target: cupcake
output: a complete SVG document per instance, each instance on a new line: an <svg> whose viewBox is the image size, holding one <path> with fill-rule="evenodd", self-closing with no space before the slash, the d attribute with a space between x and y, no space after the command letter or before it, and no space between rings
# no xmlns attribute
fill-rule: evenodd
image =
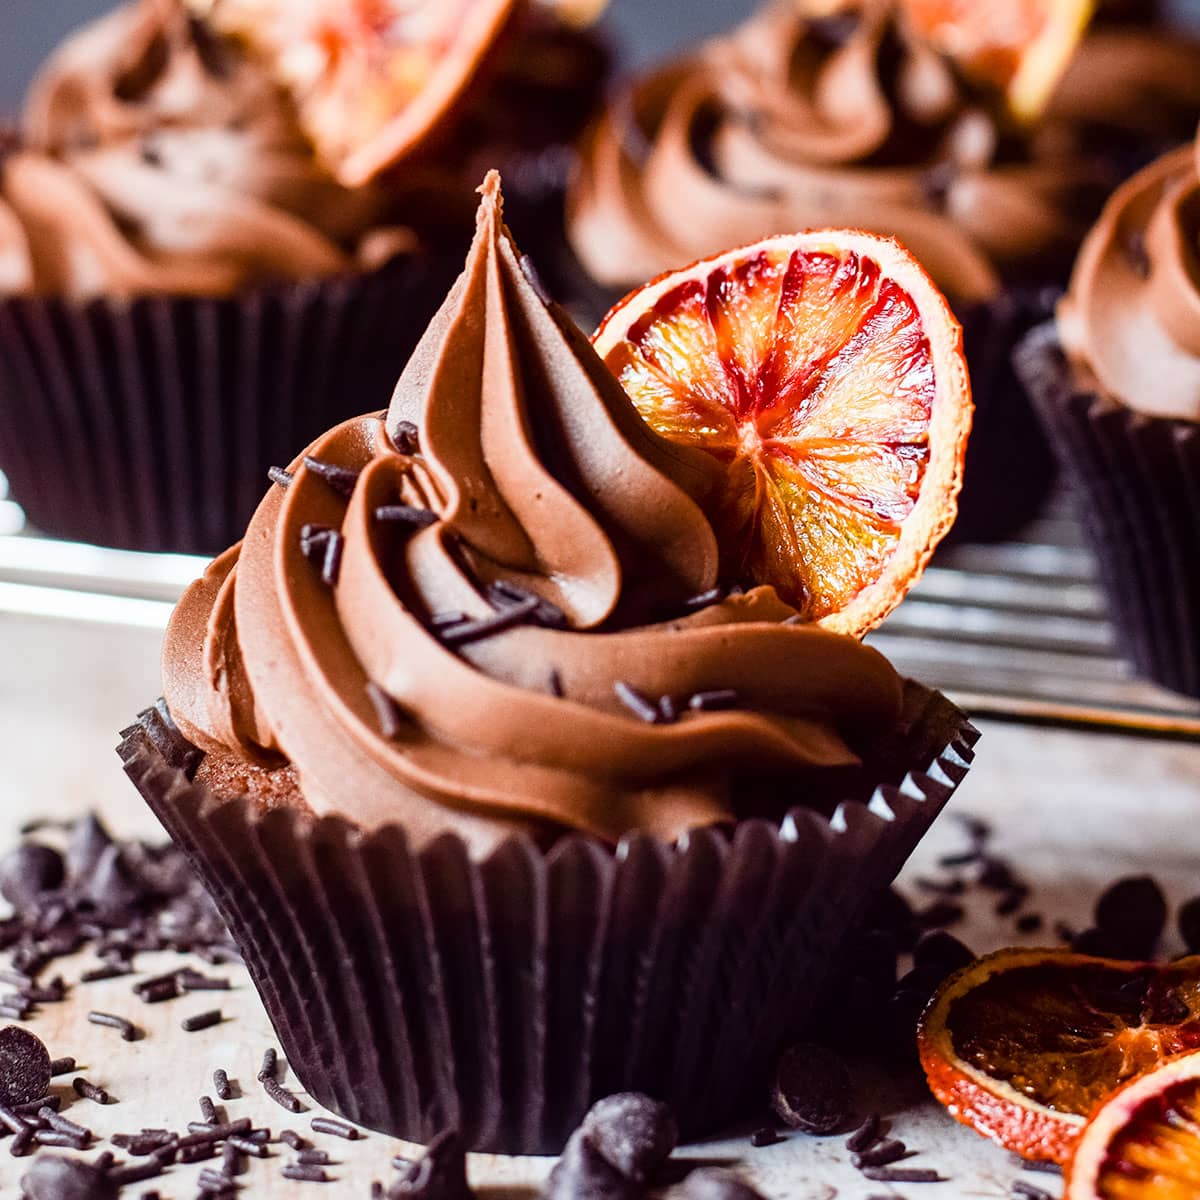
<svg viewBox="0 0 1200 1200"><path fill-rule="evenodd" d="M547 15L540 25L510 29L509 4L479 3L471 11L506 13L472 37L420 46L434 62L413 93L389 96L408 132L397 142L387 121L359 148L372 154L366 165L345 160L345 131L361 129L349 107L319 109L240 28L226 27L231 3L191 7L182 0L136 0L71 37L44 66L30 91L17 140L0 165L0 467L32 525L56 535L137 549L215 551L238 535L255 506L266 470L363 405L382 403L458 266L444 245L470 227L472 188L456 165L451 131L480 105L490 105L497 130L519 89L480 89L513 75L508 56L523 46L530 92L561 95L568 84L555 75L537 92L538 68L550 58L533 43L558 30ZM568 139L586 113L569 129L547 126L531 131L526 149ZM503 157L510 149L498 138L480 151ZM373 99L366 85L355 96L365 108Z"/></svg>
<svg viewBox="0 0 1200 1200"><path fill-rule="evenodd" d="M1194 148L1188 147L1164 156L1117 189L1084 243L1054 321L1033 331L1018 349L1016 363L1053 445L1078 492L1085 528L1094 549L1122 647L1140 674L1172 690L1200 698L1200 259L1200 185Z"/></svg>
<svg viewBox="0 0 1200 1200"><path fill-rule="evenodd" d="M1062 90L1032 127L1018 125L1002 111L999 94L968 82L961 69L915 33L900 4L880 0L831 6L800 3L767 5L741 28L635 81L611 105L582 148L583 165L569 197L569 233L584 270L604 289L617 289L722 247L797 228L841 223L897 236L914 251L949 298L964 325L978 411L957 532L975 538L1003 537L1035 513L1053 479L1053 461L1008 364L1010 349L1025 329L1049 312L1046 290L1064 281L1075 248L1125 160L1127 142L1153 128L1155 136L1188 137L1200 111L1200 48L1143 31L1099 32L1084 39ZM1011 487L1011 463L1021 461L1022 488Z"/></svg>
<svg viewBox="0 0 1200 1200"><path fill-rule="evenodd" d="M180 602L163 646L164 699L125 732L121 752L129 776L206 882L241 949L296 1074L315 1098L354 1121L420 1142L451 1126L474 1148L513 1153L558 1151L595 1097L636 1088L670 1101L689 1136L718 1127L758 1106L774 1057L812 1010L837 949L966 773L976 732L943 696L901 678L876 650L804 618L773 586L721 586L721 548L705 510L720 476L711 456L656 436L570 319L544 298L502 223L498 177L488 177L468 262L403 372L388 410L343 422L310 445L262 501L240 544L219 557Z"/></svg>

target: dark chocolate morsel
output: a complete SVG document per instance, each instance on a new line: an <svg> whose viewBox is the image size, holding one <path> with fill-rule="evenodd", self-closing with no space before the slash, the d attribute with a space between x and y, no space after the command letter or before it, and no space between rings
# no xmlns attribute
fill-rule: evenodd
<svg viewBox="0 0 1200 1200"><path fill-rule="evenodd" d="M26 1200L114 1200L118 1193L118 1186L106 1178L105 1173L89 1163L60 1156L41 1155L21 1179L22 1193Z"/></svg>
<svg viewBox="0 0 1200 1200"><path fill-rule="evenodd" d="M142 897L143 891L134 874L124 860L119 845L113 844L104 849L95 863L82 893L91 901L100 915L109 918L115 918L128 912Z"/></svg>
<svg viewBox="0 0 1200 1200"><path fill-rule="evenodd" d="M411 1197L423 1200L472 1200L473 1194L467 1183L465 1146L456 1131L448 1130L437 1135L430 1143L421 1157L407 1166L399 1178L392 1183L387 1192L388 1200L404 1200Z"/></svg>
<svg viewBox="0 0 1200 1200"><path fill-rule="evenodd" d="M845 1123L851 1112L853 1101L853 1087L849 1071L840 1056L828 1048L812 1043L800 1043L787 1050L780 1060L771 1097L772 1109L788 1126L815 1134L832 1133Z"/></svg>
<svg viewBox="0 0 1200 1200"><path fill-rule="evenodd" d="M761 1193L740 1179L731 1172L713 1168L705 1168L689 1174L683 1188L683 1196L688 1200L764 1200Z"/></svg>
<svg viewBox="0 0 1200 1200"><path fill-rule="evenodd" d="M1103 893L1096 904L1095 915L1096 925L1124 958L1151 958L1167 921L1167 904L1161 889L1151 876L1135 876L1118 880Z"/></svg>
<svg viewBox="0 0 1200 1200"><path fill-rule="evenodd" d="M0 1101L9 1107L33 1101L48 1094L51 1077L51 1060L48 1050L38 1037L27 1030L14 1025L0 1029Z"/></svg>
<svg viewBox="0 0 1200 1200"><path fill-rule="evenodd" d="M571 1135L561 1157L548 1178L542 1194L542 1200L641 1200L646 1194L646 1189L620 1172L603 1157L585 1136L581 1127Z"/></svg>
<svg viewBox="0 0 1200 1200"><path fill-rule="evenodd" d="M913 951L915 965L919 967L933 967L948 973L965 966L974 961L975 955L966 945L948 931L938 929L925 932L918 940Z"/></svg>
<svg viewBox="0 0 1200 1200"><path fill-rule="evenodd" d="M24 842L0 859L0 894L16 908L21 909L43 894L61 887L64 879L64 867L62 856L53 848L34 842Z"/></svg>
<svg viewBox="0 0 1200 1200"><path fill-rule="evenodd" d="M90 874L97 864L105 850L112 844L112 837L94 814L89 813L71 828L66 851L67 876L74 882Z"/></svg>
<svg viewBox="0 0 1200 1200"><path fill-rule="evenodd" d="M678 1141L678 1129L670 1108L665 1104L641 1093L628 1092L615 1094L600 1100L589 1110L580 1128L584 1136L601 1156L624 1176L636 1182L644 1182L672 1153Z"/></svg>

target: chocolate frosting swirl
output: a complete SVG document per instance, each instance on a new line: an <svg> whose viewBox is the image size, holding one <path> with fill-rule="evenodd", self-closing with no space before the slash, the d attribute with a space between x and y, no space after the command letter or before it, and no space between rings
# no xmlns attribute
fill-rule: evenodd
<svg viewBox="0 0 1200 1200"><path fill-rule="evenodd" d="M1200 145L1172 152L1141 171L1116 192L1082 246L1067 293L1059 307L1058 324L1065 351L1077 367L1111 398L1146 415L1200 422L1200 175L1196 159Z"/></svg>
<svg viewBox="0 0 1200 1200"><path fill-rule="evenodd" d="M714 483L708 458L670 445L651 432L570 319L542 301L502 223L498 176L484 184L476 236L464 271L403 374L388 413L347 422L318 440L306 453L348 471L343 495L315 468L298 459L291 484L266 496L240 546L218 559L178 606L164 648L165 696L182 731L201 747L265 765L291 764L310 807L367 825L399 820L418 841L452 829L483 849L512 829L583 830L613 843L634 827L672 839L691 827L746 815L747 780L770 784L772 816L798 800L798 782L812 772L857 763L857 749L894 727L900 709L901 682L886 660L854 639L786 620L795 614L770 588L704 599L717 582L718 545L700 504ZM315 524L336 529L344 540L336 588L328 588L301 548ZM653 703L669 695L684 715L651 723L630 711L627 688ZM416 531L377 517L378 509L402 503L437 515ZM737 701L721 711L687 711L689 696L731 688ZM456 641L454 628L499 619L508 628L477 640ZM420 452L412 448L409 421L420 427Z"/></svg>
<svg viewBox="0 0 1200 1200"><path fill-rule="evenodd" d="M24 146L0 167L0 289L55 293L76 297L149 293L227 294L252 283L327 275L377 264L413 244L412 233L383 225L389 206L380 190L342 188L319 168L293 117L290 102L257 65L186 12L179 0L138 0L74 34L45 64L29 94L22 128Z"/></svg>
<svg viewBox="0 0 1200 1200"><path fill-rule="evenodd" d="M1110 96L1091 98L1075 72L1061 112L1050 112L1033 138L1001 128L943 59L909 33L890 0L856 0L829 17L815 17L803 3L771 4L737 31L634 83L594 128L583 150L584 161L570 197L570 238L586 268L603 284L624 285L732 245L799 228L849 224L893 235L909 246L956 304L985 300L1007 279L1030 273L1040 279L1066 266L1106 188L1094 156L1079 144L1078 129L1104 122L1122 107L1110 97L1132 91L1119 54L1098 58ZM1130 33L1139 50L1129 68L1175 70L1184 56L1195 79L1200 52ZM1196 90L1190 83L1173 84L1169 74L1153 76L1158 90Z"/></svg>

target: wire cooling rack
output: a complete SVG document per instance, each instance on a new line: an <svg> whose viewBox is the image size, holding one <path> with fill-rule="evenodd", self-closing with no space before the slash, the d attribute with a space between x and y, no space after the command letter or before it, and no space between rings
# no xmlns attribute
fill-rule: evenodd
<svg viewBox="0 0 1200 1200"><path fill-rule="evenodd" d="M910 596L869 640L904 673L944 690L972 713L1032 721L1066 722L1200 738L1200 704L1138 679L1121 656L1090 553L1084 545L1067 496L1062 496L1017 540L995 545L963 545L942 549ZM136 553L57 541L25 528L17 505L0 498L0 612L53 617L83 625L163 628L179 593L203 568L205 560L195 556Z"/></svg>

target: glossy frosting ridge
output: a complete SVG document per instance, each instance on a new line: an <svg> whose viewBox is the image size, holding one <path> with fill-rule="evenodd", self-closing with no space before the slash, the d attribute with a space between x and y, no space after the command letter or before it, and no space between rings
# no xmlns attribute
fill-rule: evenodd
<svg viewBox="0 0 1200 1200"><path fill-rule="evenodd" d="M465 269L401 378L388 414L349 421L318 440L306 453L357 473L347 497L298 458L290 485L268 493L240 545L217 561L182 599L163 650L165 695L181 730L201 747L264 765L291 764L310 807L370 826L396 819L419 841L451 829L484 848L512 829L586 831L612 843L634 827L673 839L689 828L745 815L746 780L772 784L776 817L814 770L855 765L859 749L893 728L900 712L901 680L882 656L850 638L786 620L795 614L769 587L704 598L717 584L717 544L702 506L712 482L710 461L669 446L649 430L581 334L540 295L502 223L498 178L484 185L477 232ZM315 524L337 528L345 539L339 577L331 590L301 551L302 529ZM516 602L533 615L491 636L455 644L443 614L487 622ZM655 703L667 695L683 713L677 720L643 721L617 695L622 686ZM437 514L416 530L376 518L376 510L399 502ZM690 711L689 696L728 689L737 701L718 711ZM388 696L396 728L386 731L367 691L370 682ZM410 445L410 421L419 428L419 450Z"/></svg>

